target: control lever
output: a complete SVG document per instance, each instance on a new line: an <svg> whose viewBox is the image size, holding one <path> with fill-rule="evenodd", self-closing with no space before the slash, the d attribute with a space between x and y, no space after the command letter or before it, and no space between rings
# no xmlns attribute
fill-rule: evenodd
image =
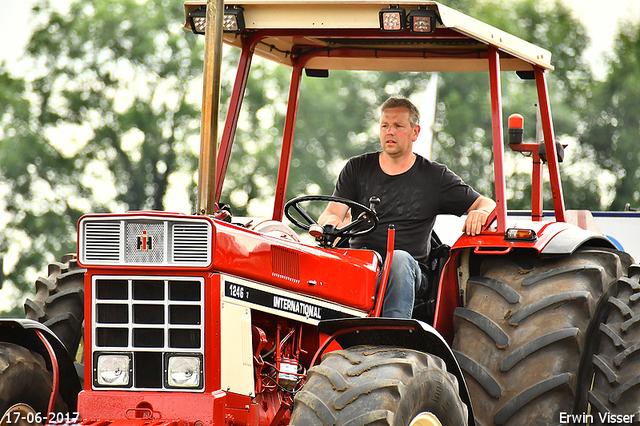
<svg viewBox="0 0 640 426"><path fill-rule="evenodd" d="M372 196L369 200L369 209L376 213L376 207L380 204L380 200L377 196ZM366 212L362 212L358 217L357 219L359 220L363 220L369 223L371 219L367 216Z"/></svg>
<svg viewBox="0 0 640 426"><path fill-rule="evenodd" d="M376 208L380 203L380 199L376 196L372 196L369 200L369 208L375 212L376 212Z"/></svg>

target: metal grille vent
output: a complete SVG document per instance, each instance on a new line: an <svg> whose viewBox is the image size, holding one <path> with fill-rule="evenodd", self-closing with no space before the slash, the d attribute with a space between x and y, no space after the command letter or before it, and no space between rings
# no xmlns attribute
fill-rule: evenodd
<svg viewBox="0 0 640 426"><path fill-rule="evenodd" d="M179 277L100 277L96 276L93 285L93 350L94 356L104 353L122 353L131 355L132 365L132 381L128 389L133 390L159 390L168 389L165 375L167 358L173 354L181 354L204 355L204 283L201 278ZM98 385L94 380L94 388L109 388Z"/></svg>
<svg viewBox="0 0 640 426"><path fill-rule="evenodd" d="M173 227L173 263L208 263L209 255L209 242L211 239L207 223L176 223Z"/></svg>
<svg viewBox="0 0 640 426"><path fill-rule="evenodd" d="M121 256L121 247L120 243L121 235L121 221L101 221L99 222L89 222L85 224L84 233L85 233L84 248L85 259L88 261L96 261L114 263L120 262Z"/></svg>
<svg viewBox="0 0 640 426"><path fill-rule="evenodd" d="M213 229L211 223L207 220L191 218L187 219L178 218L167 220L162 217L120 217L116 219L94 218L89 216L82 219L80 226L80 241L79 250L81 263L85 265L123 265L207 267L211 265Z"/></svg>
<svg viewBox="0 0 640 426"><path fill-rule="evenodd" d="M272 275L281 278L294 282L300 282L299 265L299 261L298 254L295 252L279 246L272 246L271 251Z"/></svg>

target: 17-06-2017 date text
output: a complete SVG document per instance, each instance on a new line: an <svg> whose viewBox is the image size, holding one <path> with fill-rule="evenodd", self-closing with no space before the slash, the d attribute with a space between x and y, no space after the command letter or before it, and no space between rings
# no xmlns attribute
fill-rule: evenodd
<svg viewBox="0 0 640 426"><path fill-rule="evenodd" d="M27 412L14 411L6 414L6 424L16 424L22 422L26 422L30 424L53 424L57 425L74 424L79 420L79 412L65 413L60 412L58 413L51 412L47 414L32 412L31 411Z"/></svg>

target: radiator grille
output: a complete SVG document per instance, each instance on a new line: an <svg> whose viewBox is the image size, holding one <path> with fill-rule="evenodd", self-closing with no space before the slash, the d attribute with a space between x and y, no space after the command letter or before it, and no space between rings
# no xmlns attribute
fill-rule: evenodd
<svg viewBox="0 0 640 426"><path fill-rule="evenodd" d="M209 235L207 223L176 223L173 227L173 260L176 263L191 262L207 262L209 254Z"/></svg>
<svg viewBox="0 0 640 426"><path fill-rule="evenodd" d="M89 222L85 224L84 252L86 260L90 262L101 261L117 263L121 260L121 249L120 245L121 233L121 223L112 221L102 221L98 222Z"/></svg>
<svg viewBox="0 0 640 426"><path fill-rule="evenodd" d="M213 230L210 222L204 219L171 219L148 217L88 217L81 219L79 250L80 262L85 265L144 265L209 267L211 262Z"/></svg>
<svg viewBox="0 0 640 426"><path fill-rule="evenodd" d="M94 355L98 353L121 353L129 355L132 360L132 378L130 390L159 390L168 389L165 374L167 357L172 354L191 354L204 357L204 282L201 278L115 277L93 277L93 330L92 347ZM105 386L101 387L94 380L94 389L110 389Z"/></svg>

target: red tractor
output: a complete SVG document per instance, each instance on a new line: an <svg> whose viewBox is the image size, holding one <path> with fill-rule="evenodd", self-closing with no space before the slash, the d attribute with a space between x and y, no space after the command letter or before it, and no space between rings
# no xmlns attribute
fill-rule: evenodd
<svg viewBox="0 0 640 426"><path fill-rule="evenodd" d="M602 234L568 223L559 174L560 146L555 142L546 77L551 70L551 53L433 1L402 0L391 5L379 0L355 1L208 0L185 3L185 28L206 35L201 156L197 213L141 212L85 215L78 223L78 254L50 267L49 277L36 282L36 296L25 304L28 319L0 322L0 400L4 424L25 422L95 425L217 425L518 425L572 423L611 424L638 421L639 348L640 270ZM453 245L432 250L431 275L434 291L416 304L413 320L378 318L388 270L374 251L345 248L328 241L305 243L284 222L284 215L304 230L316 224L302 202L334 198L317 196L285 200L302 75L304 71L326 76L328 69L431 72L488 72L491 97L496 208L481 235L460 237ZM254 54L291 68L291 80L272 217L254 225L233 219L228 211L218 207ZM500 72L514 72L537 87L540 134L537 143L523 142L517 115L510 122L508 147L532 155L532 207L528 218L507 215L503 152L504 142ZM218 150L216 143L222 42L242 50ZM339 232L342 241L377 226L374 201L370 206L351 205L366 212ZM542 221L542 164L547 164L556 221ZM394 231L389 229L388 254L393 251ZM82 336L84 350L73 363ZM380 295L375 284L381 274Z"/></svg>

